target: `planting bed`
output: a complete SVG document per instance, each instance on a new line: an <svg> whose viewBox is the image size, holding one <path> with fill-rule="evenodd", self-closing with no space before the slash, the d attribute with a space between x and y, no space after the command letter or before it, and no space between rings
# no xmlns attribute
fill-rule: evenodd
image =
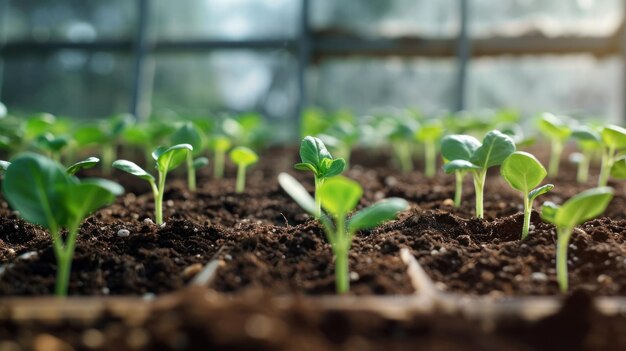
<svg viewBox="0 0 626 351"><path fill-rule="evenodd" d="M331 297L334 291L333 255L320 226L301 210L279 187L275 176L286 169L313 191L311 175L290 170L297 159L296 149L276 149L262 157L263 162L251 170L245 194L234 193L233 168L228 170L226 180L214 181L207 170L199 173L197 194L187 192L183 176L172 176L165 198L164 216L166 223L162 228L143 219L153 217L152 197L146 184L117 172L114 177L130 191L115 204L92 215L81 228L70 283L70 295L132 295L138 298L69 300L58 305L50 317L42 318L38 310L51 300L23 300L8 296L0 300L0 339L17 341L12 346L66 340L85 349L129 349L154 346L160 343L171 349L200 344L199 349L250 350L347 350L414 349L419 346L439 350L489 350L574 349L572 345L583 345L583 349L624 349L626 341L615 337L626 330L626 318L618 313L607 314L617 300L600 302L600 312L593 307L592 296L623 296L626 291L626 198L622 183L614 183L615 196L602 218L585 223L570 240L570 286L574 292L560 311L555 269L555 229L533 213L529 239L521 242L521 195L510 188L495 172L486 181L485 220L472 218L474 207L470 178L466 179L462 207L453 209L454 177L441 173L434 179L426 179L421 172L398 173L383 154L372 158L370 152L356 152L345 175L358 181L365 190L359 209L386 197L404 197L412 206L397 220L357 234L350 252L351 297ZM5 206L0 211L0 294L4 296L52 294L54 286L55 259L46 232L23 221ZM595 184L593 178L586 184L575 183L575 171L563 160L560 179L547 179L557 186L537 202L548 200L558 203ZM199 272L214 263L217 269L204 288L185 289ZM68 312L72 303L83 303L90 315ZM510 296L556 296L550 299L510 300ZM546 156L538 148L535 153L545 164ZM141 302L154 295L159 295L152 303Z"/></svg>

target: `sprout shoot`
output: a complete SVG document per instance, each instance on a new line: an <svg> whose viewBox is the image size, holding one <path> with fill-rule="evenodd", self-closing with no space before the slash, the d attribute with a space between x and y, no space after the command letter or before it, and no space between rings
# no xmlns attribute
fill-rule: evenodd
<svg viewBox="0 0 626 351"><path fill-rule="evenodd" d="M598 182L598 187L606 186L614 164L618 156L617 152L626 149L626 129L614 125L610 125L603 128L601 132L602 148L602 157L601 170Z"/></svg>
<svg viewBox="0 0 626 351"><path fill-rule="evenodd" d="M244 146L240 146L235 148L231 151L229 155L231 159L238 167L236 183L236 193L243 193L245 189L246 168L250 165L256 163L258 160L258 155L252 150Z"/></svg>
<svg viewBox="0 0 626 351"><path fill-rule="evenodd" d="M416 139L424 144L425 160L425 172L426 177L431 178L435 176L436 172L436 165L437 143L445 131L442 124L436 121L432 121L425 124L420 127L415 134Z"/></svg>
<svg viewBox="0 0 626 351"><path fill-rule="evenodd" d="M568 125L564 118L560 118L550 113L543 113L539 122L539 130L551 141L551 152L548 170L548 175L555 178L558 174L561 155L565 143L572 133L571 129Z"/></svg>
<svg viewBox="0 0 626 351"><path fill-rule="evenodd" d="M187 122L177 129L171 137L172 144L188 144L193 147L193 151L187 153L186 162L188 181L188 187L190 191L195 192L197 187L196 184L196 169L203 167L208 165L208 159L202 157L194 159L195 156L199 156L203 152L205 144L204 137L201 130L192 123L191 122Z"/></svg>
<svg viewBox="0 0 626 351"><path fill-rule="evenodd" d="M217 180L223 178L224 174L225 156L227 151L231 148L232 144L229 138L225 136L221 135L216 135L211 139L210 143L211 147L214 151L214 176Z"/></svg>

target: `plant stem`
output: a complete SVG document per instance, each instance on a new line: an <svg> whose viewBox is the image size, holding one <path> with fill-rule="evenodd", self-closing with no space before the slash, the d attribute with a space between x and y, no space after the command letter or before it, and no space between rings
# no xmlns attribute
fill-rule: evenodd
<svg viewBox="0 0 626 351"><path fill-rule="evenodd" d="M457 208L461 206L463 188L463 184L464 172L460 171L455 171L456 183L455 195L454 202L454 207Z"/></svg>
<svg viewBox="0 0 626 351"><path fill-rule="evenodd" d="M245 189L246 165L240 164L238 167L236 183L236 193L243 193Z"/></svg>
<svg viewBox="0 0 626 351"><path fill-rule="evenodd" d="M196 176L195 169L193 163L193 156L191 152L187 152L187 161L186 159L187 165L188 187L190 191L195 192L196 190Z"/></svg>
<svg viewBox="0 0 626 351"><path fill-rule="evenodd" d="M214 178L219 179L223 178L224 172L224 165L225 153L220 150L215 150L214 159L215 157L214 166Z"/></svg>
<svg viewBox="0 0 626 351"><path fill-rule="evenodd" d="M425 142L425 173L426 177L431 178L435 176L436 172L436 148L434 142Z"/></svg>
<svg viewBox="0 0 626 351"><path fill-rule="evenodd" d="M158 187L155 187L153 182L151 182L153 189L154 196L155 200L155 216L156 224L159 225L163 224L163 201L164 189L165 185L166 173L159 171L158 174L159 179L158 180Z"/></svg>
<svg viewBox="0 0 626 351"><path fill-rule="evenodd" d="M75 244L79 229L80 221L71 225L68 230L68 235L64 246L61 237L57 235L58 240L57 243L59 249L55 251L57 262L57 267L55 287L55 295L60 296L67 296L68 293L69 281L71 273L71 266L75 248Z"/></svg>
<svg viewBox="0 0 626 351"><path fill-rule="evenodd" d="M102 150L102 170L103 174L108 175L110 175L112 170L111 166L113 162L116 158L115 151L115 145L113 144L108 144L108 143L103 145Z"/></svg>
<svg viewBox="0 0 626 351"><path fill-rule="evenodd" d="M524 212L523 227L522 232L521 239L524 240L526 239L529 233L530 220L531 216L532 208L532 203L528 196L528 195L527 191L523 194L524 196Z"/></svg>
<svg viewBox="0 0 626 351"><path fill-rule="evenodd" d="M349 264L348 260L349 242L344 228L345 216L338 216L336 223L336 241L333 246L333 251L335 255L335 268L336 290L338 294L343 294L349 292Z"/></svg>
<svg viewBox="0 0 626 351"><path fill-rule="evenodd" d="M613 165L613 156L616 150L611 146L608 150L604 150L602 155L601 170L598 182L599 187L605 186L607 185L611 169Z"/></svg>
<svg viewBox="0 0 626 351"><path fill-rule="evenodd" d="M567 256L568 244L572 233L572 229L568 228L557 228L557 248L556 259L557 279L560 289L562 293L567 293L568 289L568 275Z"/></svg>
<svg viewBox="0 0 626 351"><path fill-rule="evenodd" d="M558 175L560 159L563 147L562 142L554 140L551 143L551 154L549 164L548 175L551 177L555 177Z"/></svg>
<svg viewBox="0 0 626 351"><path fill-rule="evenodd" d="M324 182L324 178L320 178L316 176L315 177L315 192L314 196L315 204L315 217L317 218L321 217L321 200L319 194L318 196L318 191L321 186Z"/></svg>
<svg viewBox="0 0 626 351"><path fill-rule="evenodd" d="M394 143L394 147L397 158L402 172L405 173L412 171L413 167L412 157L409 143L405 141L402 141Z"/></svg>
<svg viewBox="0 0 626 351"><path fill-rule="evenodd" d="M484 217L483 206L483 198L484 186L486 175L486 170L478 170L473 172L473 176L475 191L476 205L475 203L476 209L476 215L479 219Z"/></svg>

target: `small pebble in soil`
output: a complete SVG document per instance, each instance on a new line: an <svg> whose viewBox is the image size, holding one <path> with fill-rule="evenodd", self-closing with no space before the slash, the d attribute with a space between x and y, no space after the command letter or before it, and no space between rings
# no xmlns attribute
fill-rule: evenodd
<svg viewBox="0 0 626 351"><path fill-rule="evenodd" d="M124 238L129 236L130 235L130 231L126 229L121 229L117 231L117 236L120 237Z"/></svg>
<svg viewBox="0 0 626 351"><path fill-rule="evenodd" d="M604 285L608 285L613 283L613 279L609 276L604 274L600 274L597 278L597 282L600 284Z"/></svg>
<svg viewBox="0 0 626 351"><path fill-rule="evenodd" d="M14 229L17 229L15 230L19 229L19 226L18 225L14 225Z"/></svg>
<svg viewBox="0 0 626 351"><path fill-rule="evenodd" d="M13 248L9 248L8 250L7 248L7 254L12 256L16 254L16 252Z"/></svg>
<svg viewBox="0 0 626 351"><path fill-rule="evenodd" d="M148 225L154 225L154 221L153 223L152 219L148 218L146 218L143 220L143 224Z"/></svg>
<svg viewBox="0 0 626 351"><path fill-rule="evenodd" d="M102 294L107 295L111 294L110 293L110 289L107 287L103 287L101 290Z"/></svg>
<svg viewBox="0 0 626 351"><path fill-rule="evenodd" d="M454 205L454 201L452 199L448 198L447 197L444 201L443 199L442 205L448 207L453 207Z"/></svg>
<svg viewBox="0 0 626 351"><path fill-rule="evenodd" d="M87 347L92 349L96 349L101 348L105 340L103 334L99 330L95 329L87 329L82 335L81 339L83 344Z"/></svg>
<svg viewBox="0 0 626 351"><path fill-rule="evenodd" d="M548 280L548 276L545 273L541 272L533 272L531 275L531 279L534 281L540 282L544 282Z"/></svg>
<svg viewBox="0 0 626 351"><path fill-rule="evenodd" d="M24 253L19 256L18 255L18 259L23 260L28 260L32 258L36 258L38 255L39 254L35 251L30 251Z"/></svg>
<svg viewBox="0 0 626 351"><path fill-rule="evenodd" d="M481 274L481 279L484 281L488 282L493 280L495 276L494 275L494 274L488 271L483 271Z"/></svg>
<svg viewBox="0 0 626 351"><path fill-rule="evenodd" d="M232 256L229 254L228 254L224 256L224 259L228 261L232 260Z"/></svg>
<svg viewBox="0 0 626 351"><path fill-rule="evenodd" d="M175 206L174 205L174 201L172 200L167 200L166 202L166 206L171 207Z"/></svg>
<svg viewBox="0 0 626 351"><path fill-rule="evenodd" d="M434 256L439 254L439 251L433 249L430 254L432 255L430 256Z"/></svg>
<svg viewBox="0 0 626 351"><path fill-rule="evenodd" d="M182 273L184 279L190 279L196 275L196 274L202 270L203 266L203 265L199 263L195 263L185 268Z"/></svg>
<svg viewBox="0 0 626 351"><path fill-rule="evenodd" d="M350 281L357 281L360 277L358 273L353 271L354 272L350 272L349 277L350 277Z"/></svg>
<svg viewBox="0 0 626 351"><path fill-rule="evenodd" d="M167 223L165 222L164 222L158 227L163 228L165 228Z"/></svg>
<svg viewBox="0 0 626 351"><path fill-rule="evenodd" d="M536 227L534 226L536 225L530 224L529 226L529 230L532 231L534 231Z"/></svg>
<svg viewBox="0 0 626 351"><path fill-rule="evenodd" d="M155 294L151 292L150 292L143 294L142 297L143 300L151 300L155 298Z"/></svg>
<svg viewBox="0 0 626 351"><path fill-rule="evenodd" d="M385 179L385 184L388 186L392 187L396 185L397 185L398 182L396 178L392 176L387 176Z"/></svg>
<svg viewBox="0 0 626 351"><path fill-rule="evenodd" d="M132 213L131 216L132 219L137 220L139 218L139 214L135 213Z"/></svg>
<svg viewBox="0 0 626 351"><path fill-rule="evenodd" d="M441 254L445 254L447 251L448 250L444 247L442 247L439 249L439 253Z"/></svg>

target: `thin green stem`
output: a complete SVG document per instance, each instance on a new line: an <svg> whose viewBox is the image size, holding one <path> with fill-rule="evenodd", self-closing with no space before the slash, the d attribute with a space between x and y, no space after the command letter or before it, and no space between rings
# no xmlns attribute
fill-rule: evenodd
<svg viewBox="0 0 626 351"><path fill-rule="evenodd" d="M436 172L436 148L434 142L425 142L425 173L426 177L431 178L435 176Z"/></svg>
<svg viewBox="0 0 626 351"><path fill-rule="evenodd" d="M238 167L236 183L236 193L243 193L245 189L246 165L240 164Z"/></svg>
<svg viewBox="0 0 626 351"><path fill-rule="evenodd" d="M589 170L591 157L592 156L592 152L588 151L584 151L583 156L578 166L577 175L577 182L580 183L586 183L588 179Z"/></svg>
<svg viewBox="0 0 626 351"><path fill-rule="evenodd" d="M156 190L154 188L153 189L153 193L156 191L155 195L155 214L156 224L159 225L163 224L163 200L164 192L166 177L167 173L165 172L158 171L158 186Z"/></svg>
<svg viewBox="0 0 626 351"><path fill-rule="evenodd" d="M483 204L483 200L484 186L486 175L486 170L478 170L473 172L473 176L475 192L476 208L476 215L479 219L484 217Z"/></svg>
<svg viewBox="0 0 626 351"><path fill-rule="evenodd" d="M410 146L408 142L405 141L395 142L394 145L395 153L402 172L407 173L413 170L413 164Z"/></svg>
<svg viewBox="0 0 626 351"><path fill-rule="evenodd" d="M103 174L108 175L110 175L112 170L112 166L111 166L115 159L116 159L115 144L110 144L108 143L103 145L102 150L102 170Z"/></svg>
<svg viewBox="0 0 626 351"><path fill-rule="evenodd" d="M532 201L529 199L527 191L523 194L524 196L524 212L523 227L522 232L521 239L524 240L528 237L532 208Z"/></svg>
<svg viewBox="0 0 626 351"><path fill-rule="evenodd" d="M214 161L214 178L219 179L223 178L224 172L224 166L225 154L223 151L219 150L216 149L214 155L215 160Z"/></svg>
<svg viewBox="0 0 626 351"><path fill-rule="evenodd" d="M338 216L336 223L336 227L335 236L336 240L333 246L333 251L335 255L335 268L336 290L338 294L343 294L349 292L349 267L348 256L349 246L348 237L345 231L345 216Z"/></svg>
<svg viewBox="0 0 626 351"><path fill-rule="evenodd" d="M322 212L321 209L321 201L320 197L318 193L319 189L324 182L324 178L321 178L317 176L315 176L315 192L314 196L315 204L315 217L317 218L321 217Z"/></svg>
<svg viewBox="0 0 626 351"><path fill-rule="evenodd" d="M195 169L193 163L193 156L191 152L187 152L187 157L186 161L187 165L188 187L190 191L195 192L197 187L196 186L196 176Z"/></svg>
<svg viewBox="0 0 626 351"><path fill-rule="evenodd" d="M456 184L455 189L454 207L457 208L461 206L463 187L463 179L465 175L464 172L460 171L455 171Z"/></svg>
<svg viewBox="0 0 626 351"><path fill-rule="evenodd" d="M568 278L567 253L569 241L573 230L572 228L557 228L557 248L556 259L557 279L560 289L562 293L567 293L568 289Z"/></svg>
<svg viewBox="0 0 626 351"><path fill-rule="evenodd" d="M549 163L548 174L551 177L555 177L558 175L560 159L563 147L563 143L557 140L553 140L551 143L551 154Z"/></svg>
<svg viewBox="0 0 626 351"><path fill-rule="evenodd" d="M615 153L615 149L612 147L608 147L610 148L604 150L602 156L601 170L598 182L598 187L606 186L610 175L610 172L614 162L613 157Z"/></svg>

